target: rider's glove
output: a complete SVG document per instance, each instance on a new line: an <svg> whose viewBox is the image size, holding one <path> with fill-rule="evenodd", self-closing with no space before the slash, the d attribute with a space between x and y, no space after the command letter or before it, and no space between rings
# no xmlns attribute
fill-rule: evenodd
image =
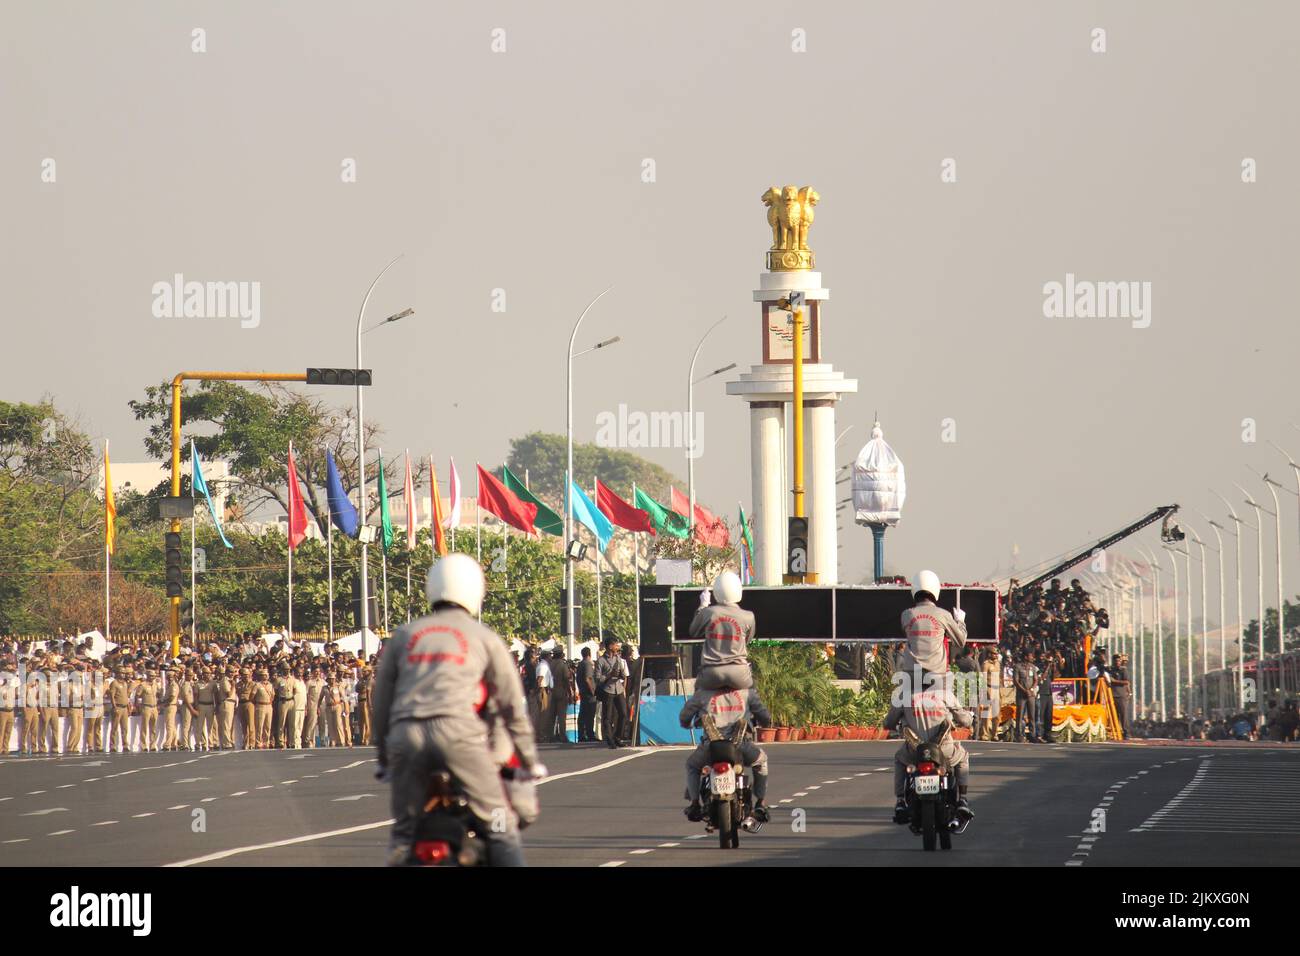
<svg viewBox="0 0 1300 956"><path fill-rule="evenodd" d="M953 618L959 623L964 623L966 619L966 612L960 608L955 608L953 612Z"/></svg>
<svg viewBox="0 0 1300 956"><path fill-rule="evenodd" d="M699 605L701 608L706 607L711 603L711 593L710 589L706 588L701 591Z"/></svg>
<svg viewBox="0 0 1300 956"><path fill-rule="evenodd" d="M524 781L539 781L548 776L548 770L546 766L540 763L536 763L528 767L523 768L517 779L521 779Z"/></svg>

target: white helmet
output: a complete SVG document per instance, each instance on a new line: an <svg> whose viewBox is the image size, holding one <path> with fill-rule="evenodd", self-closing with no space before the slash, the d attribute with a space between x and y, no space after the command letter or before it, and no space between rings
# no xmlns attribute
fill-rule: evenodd
<svg viewBox="0 0 1300 956"><path fill-rule="evenodd" d="M477 561L465 554L453 553L435 562L429 570L426 585L426 596L431 605L440 602L449 602L460 606L473 615L478 615L485 592L485 582L482 570Z"/></svg>
<svg viewBox="0 0 1300 956"><path fill-rule="evenodd" d="M716 577L712 587L712 593L715 601L720 604L738 604L741 599L743 592L742 584L738 575L730 571L724 571Z"/></svg>
<svg viewBox="0 0 1300 956"><path fill-rule="evenodd" d="M926 592L933 598L937 600L941 589L941 582L937 574L929 570L922 570L913 578L912 591L914 599L922 592Z"/></svg>

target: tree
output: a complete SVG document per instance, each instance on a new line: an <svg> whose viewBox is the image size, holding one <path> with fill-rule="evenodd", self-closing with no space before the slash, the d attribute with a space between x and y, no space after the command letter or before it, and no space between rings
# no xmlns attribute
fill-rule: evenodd
<svg viewBox="0 0 1300 956"><path fill-rule="evenodd" d="M634 482L649 494L661 500L667 497L670 485L683 483L667 470L631 452L588 444L574 443L574 478L581 488L591 489L593 476L626 495ZM561 501L567 460L566 436L537 432L512 440L508 466L522 479L527 471L532 491L550 500Z"/></svg>

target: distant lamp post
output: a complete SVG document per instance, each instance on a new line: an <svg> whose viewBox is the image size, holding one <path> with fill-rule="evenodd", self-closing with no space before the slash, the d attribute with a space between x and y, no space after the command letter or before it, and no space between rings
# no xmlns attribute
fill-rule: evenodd
<svg viewBox="0 0 1300 956"><path fill-rule="evenodd" d="M1238 648L1237 661L1237 709L1244 709L1244 628L1240 528L1245 523L1236 514L1230 502L1216 491L1210 489L1212 493L1224 503L1234 527L1233 534L1235 542L1236 606L1235 642Z"/></svg>

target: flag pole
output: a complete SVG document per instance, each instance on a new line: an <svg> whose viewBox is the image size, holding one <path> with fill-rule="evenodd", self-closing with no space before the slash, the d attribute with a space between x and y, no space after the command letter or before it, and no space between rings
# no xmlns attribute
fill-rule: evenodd
<svg viewBox="0 0 1300 956"><path fill-rule="evenodd" d="M599 534L595 534L596 544L597 594L598 616L598 631L599 639L603 641L604 634L603 621L602 586L602 552L600 546ZM599 497L596 485L597 478L593 474L593 495L597 500ZM591 520L595 523L595 515Z"/></svg>
<svg viewBox="0 0 1300 956"><path fill-rule="evenodd" d="M481 492L481 470L476 464L476 555L478 563L482 566L482 540L481 536L482 526ZM478 619L482 621L482 610L480 605Z"/></svg>
<svg viewBox="0 0 1300 956"><path fill-rule="evenodd" d="M332 543L333 511L330 507L327 523L327 576L328 598L328 616L327 635L329 642L333 643L334 635L334 613Z"/></svg>
<svg viewBox="0 0 1300 956"><path fill-rule="evenodd" d="M293 592L293 563L292 524L293 518L292 503L295 490L292 486L293 475L289 475L290 485L288 492L288 500L290 507L288 511L289 520L286 526L286 538L288 557L287 567L288 571L288 596L286 636L288 640L292 641L293 629L292 614ZM289 458L292 459L292 440L288 442L289 452Z"/></svg>
<svg viewBox="0 0 1300 956"><path fill-rule="evenodd" d="M381 563L381 584L383 595L383 628L385 633L389 633L389 596L386 555L387 545L384 533L387 529L381 517L380 539ZM387 505L388 497L388 490L387 481L385 476L383 499L380 503L382 516ZM382 448L378 448L379 469L383 472Z"/></svg>
<svg viewBox="0 0 1300 956"><path fill-rule="evenodd" d="M109 440L105 438L104 447L105 469L105 636L106 640L111 638L111 602L110 593L111 571L111 538L113 531L109 517L109 507L108 503L112 493L110 485L111 479L109 469Z"/></svg>
<svg viewBox="0 0 1300 956"><path fill-rule="evenodd" d="M192 509L191 520L191 637L191 645L196 647L197 613L196 564L196 511ZM191 495L192 505L196 504L195 495L195 488L194 463L196 459L195 444L192 438L191 443Z"/></svg>
<svg viewBox="0 0 1300 956"><path fill-rule="evenodd" d="M640 560L641 532L633 532L633 558L635 578L635 599L634 616L636 624L636 634L638 647L641 641L640 602ZM636 500L636 482L632 483L632 500L634 507Z"/></svg>
<svg viewBox="0 0 1300 956"><path fill-rule="evenodd" d="M505 587L509 588L508 565L509 525L503 521L503 578ZM504 478L505 466L503 463L503 476Z"/></svg>

